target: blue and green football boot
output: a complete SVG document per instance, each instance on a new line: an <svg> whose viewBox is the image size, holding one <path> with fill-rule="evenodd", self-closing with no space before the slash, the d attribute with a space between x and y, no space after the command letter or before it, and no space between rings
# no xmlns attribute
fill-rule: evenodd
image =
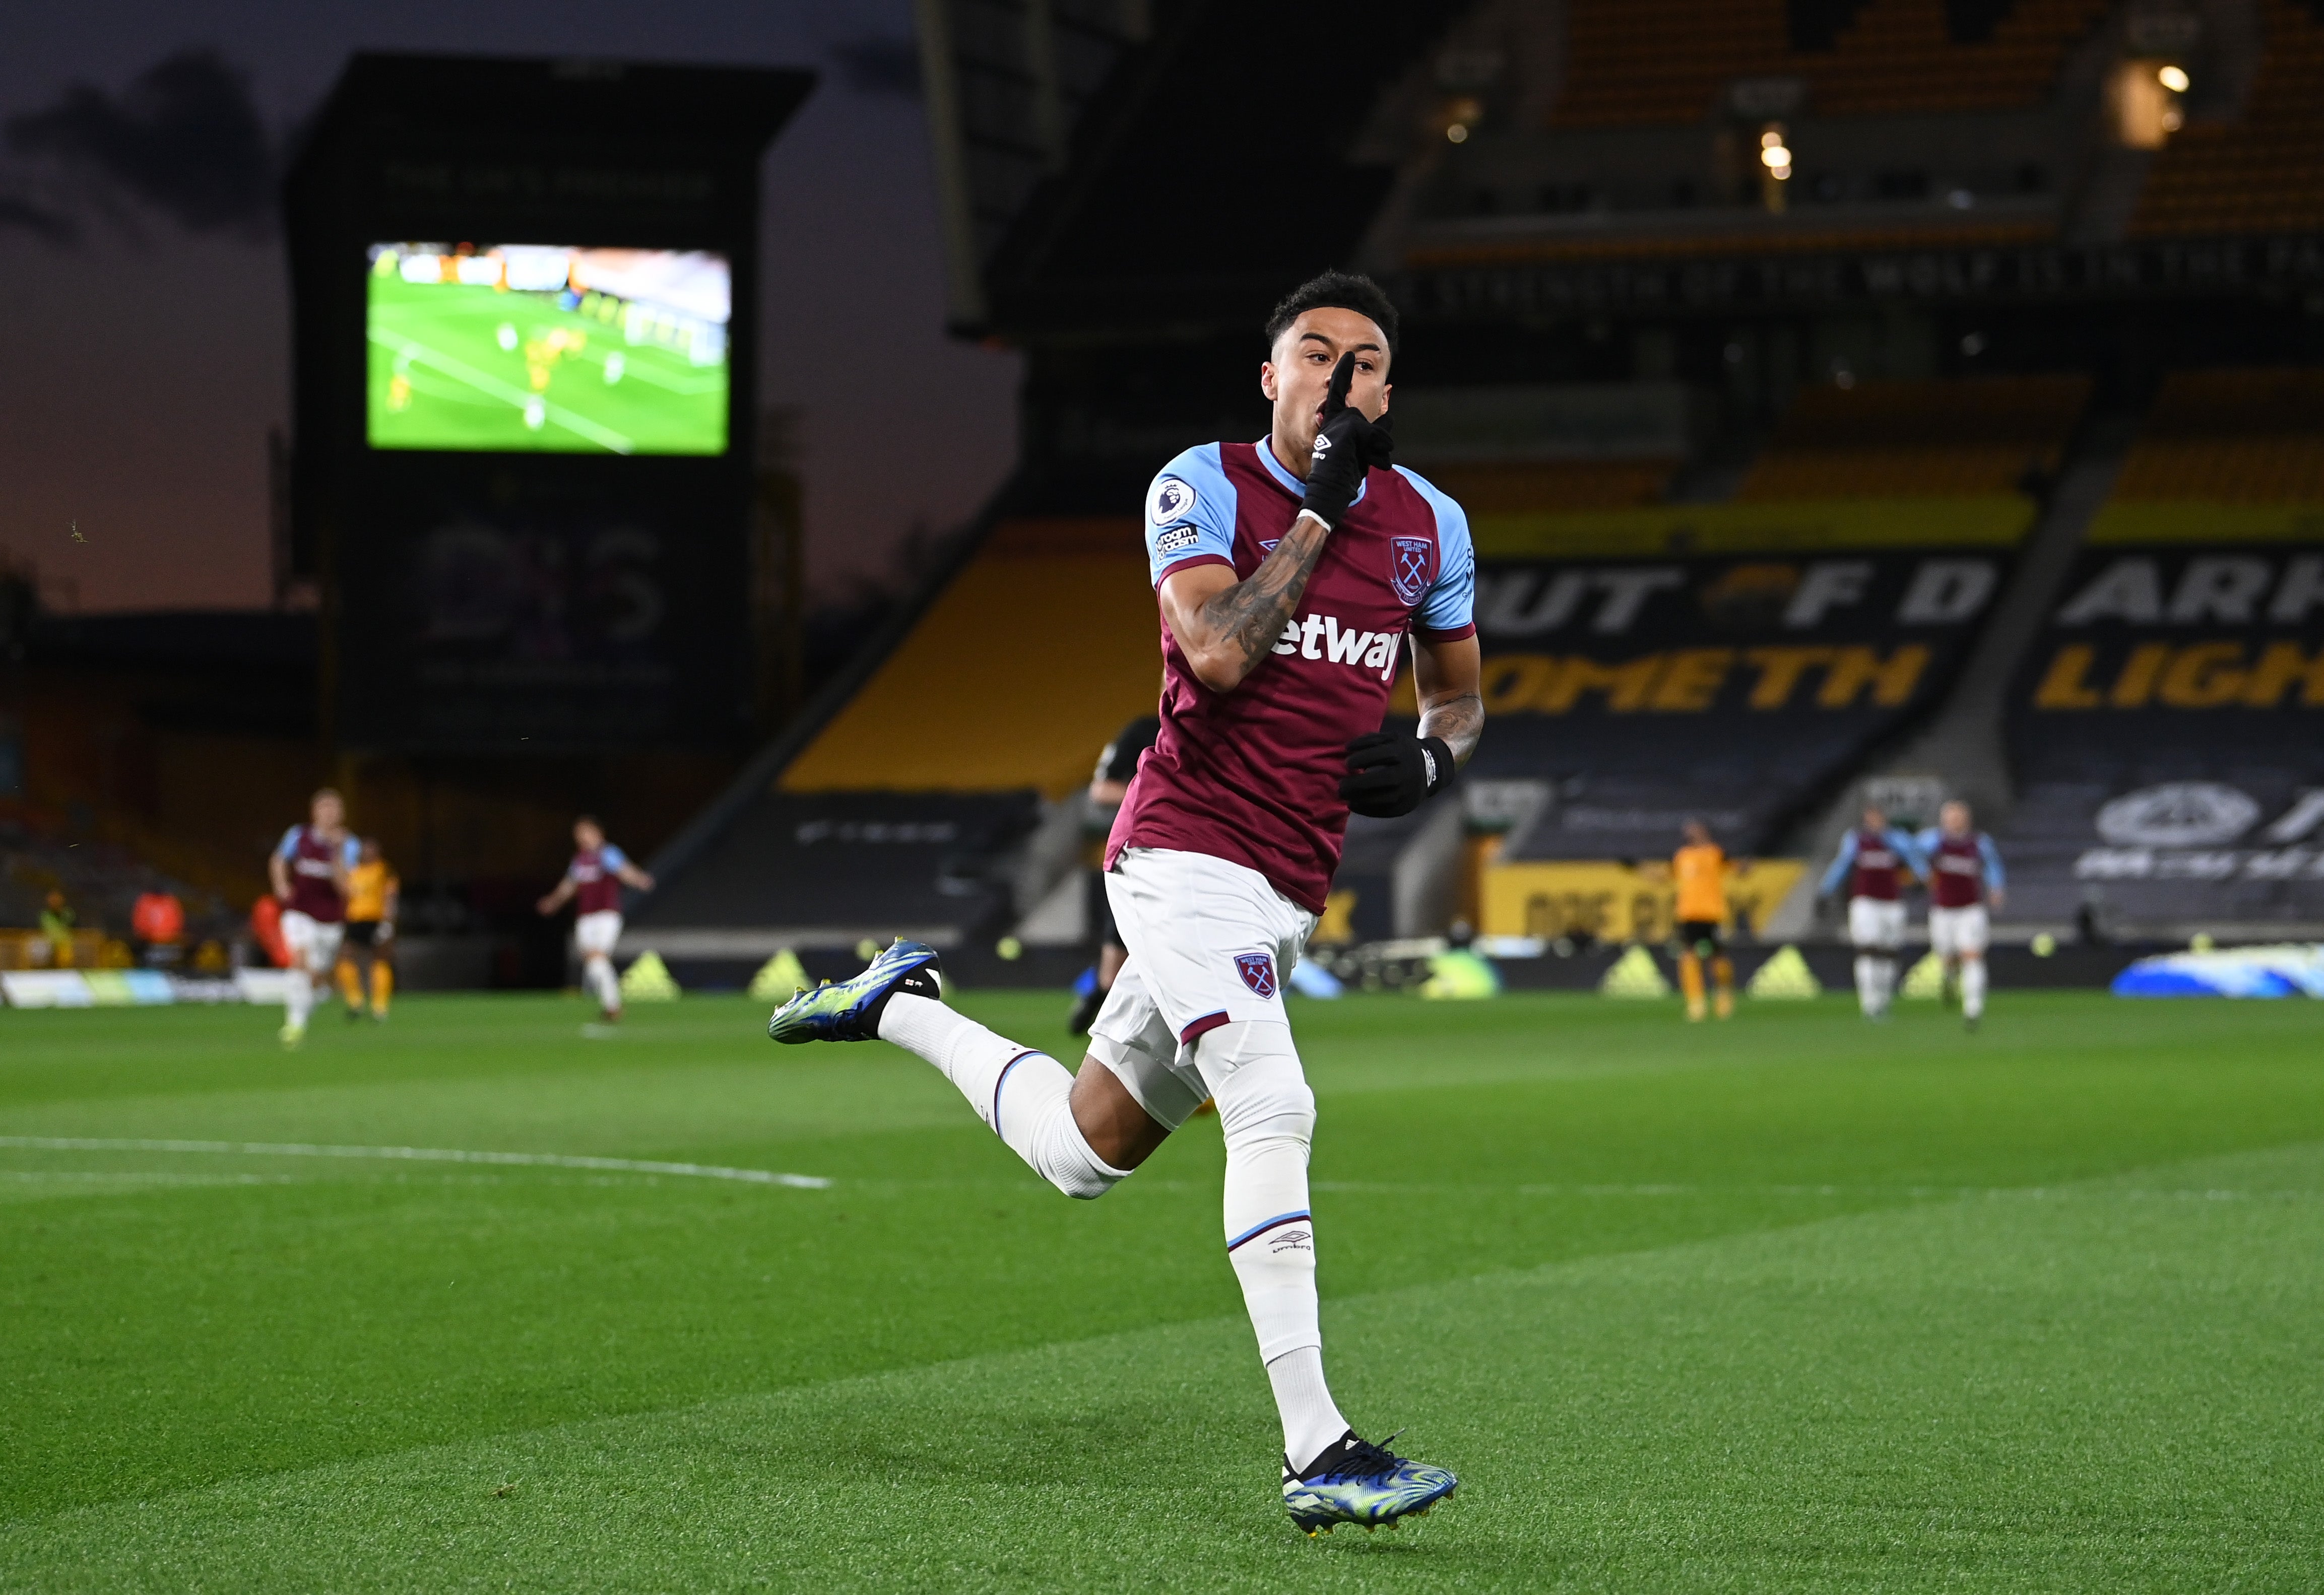
<svg viewBox="0 0 2324 1595"><path fill-rule="evenodd" d="M898 939L853 978L836 983L826 982L814 990L800 991L774 1012L768 1026L771 1040L792 1045L816 1040L849 1042L875 1038L881 1012L890 996L899 990L941 1000L940 971L936 951L922 943Z"/></svg>
<svg viewBox="0 0 2324 1595"><path fill-rule="evenodd" d="M1301 1474L1285 1459L1283 1493L1286 1507L1296 1525L1312 1537L1342 1523L1358 1524L1368 1530L1395 1526L1406 1517L1420 1517L1455 1490L1459 1480L1449 1471L1395 1455L1382 1445L1363 1441L1351 1430Z"/></svg>

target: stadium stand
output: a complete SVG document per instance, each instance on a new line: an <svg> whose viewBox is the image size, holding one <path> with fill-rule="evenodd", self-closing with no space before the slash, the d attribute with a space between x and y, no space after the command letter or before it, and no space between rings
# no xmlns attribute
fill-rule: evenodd
<svg viewBox="0 0 2324 1595"><path fill-rule="evenodd" d="M1576 0L1568 6L1569 87L1552 115L1553 125L1581 128L1699 121L1709 114L1729 82L1747 77L1798 76L1820 114L1832 115L1996 110L2029 105L2048 92L2067 47L2106 14L2105 0L2024 0L2013 6L1979 8L1994 18L1981 38L1955 23L1941 0L1873 0L1857 6L1786 5L1781 0ZM1820 40L1819 18L1852 16Z"/></svg>
<svg viewBox="0 0 2324 1595"><path fill-rule="evenodd" d="M2135 237L2306 233L2324 226L2324 21L2311 6L2291 0L2262 0L2259 9L2266 45L2246 106L2237 117L2193 120L2154 156L2129 228Z"/></svg>
<svg viewBox="0 0 2324 1595"><path fill-rule="evenodd" d="M2324 371L2248 368L2175 373L2169 376L2127 458L2116 492L2118 502L2324 503Z"/></svg>
<svg viewBox="0 0 2324 1595"><path fill-rule="evenodd" d="M2171 375L2020 670L2008 727L2022 792L2001 837L2014 862L2013 919L2105 938L2324 934L2324 372L2227 369Z"/></svg>
<svg viewBox="0 0 2324 1595"><path fill-rule="evenodd" d="M2140 904L2126 855L2077 876L2105 805L2155 787L2207 779L2246 793L2254 838L2289 824L2324 775L2269 749L2307 745L2316 604L2298 608L2324 521L2324 384L2302 305L2324 278L2299 250L2198 255L2138 240L2309 225L2264 197L2300 189L2319 22L2310 9L2268 0L2256 79L2220 64L2243 45L2207 10L2190 126L2152 153L2107 120L2107 84L2153 64L2153 19L2103 0L1771 0L1359 6L1346 30L1397 30L1330 124L1333 232L1295 263L1270 241L1262 253L1157 263L1151 194L1244 193L1250 162L1277 147L1244 117L1251 54L1277 49L1296 10L1261 0L1248 7L1189 6L1148 34L1120 27L1056 88L1041 163L1016 151L1045 91L1031 32L927 45L931 82L983 85L1012 49L1023 65L1001 99L933 101L941 180L974 217L953 247L955 321L1025 352L1027 432L1005 521L853 692L757 770L733 811L797 826L787 804L1016 805L979 866L894 854L897 890L974 876L990 890L922 900L962 937L1071 892L1023 861L1074 853L1071 802L1097 746L1154 696L1154 619L1127 512L1177 447L1260 425L1247 405L1255 327L1273 295L1312 267L1352 261L1392 278L1406 309L1396 407L1399 456L1464 502L1475 536L1489 734L1467 773L1458 828L1352 826L1332 931L1360 941L1436 927L1453 906L1504 918L1487 931L1648 925L1646 874L1689 814L1708 818L1735 852L1807 851L1818 818L1906 751L1935 745L1941 707L1979 694L1978 747L1911 789L1975 790L2024 876L2011 935L2101 919L2108 936L2190 922ZM2146 560L2154 613L2073 627L2058 615L2120 559ZM695 851L724 901L740 906L748 870L714 837ZM1767 189L1752 161L1767 133L1795 145L1789 188ZM2233 911L2282 925L2297 892L2255 886ZM1045 622L996 645L992 616L1031 607ZM1753 887L1761 910L1799 878L1775 869ZM2204 221L2171 196L2231 189ZM982 0L936 0L964 38ZM658 901L638 921L684 928ZM1568 910L1629 895L1626 912ZM1186 106L1218 109L1188 138Z"/></svg>
<svg viewBox="0 0 2324 1595"><path fill-rule="evenodd" d="M2032 475L2049 476L2057 470L2068 434L2087 401L2091 383L2083 376L1961 378L1948 382L1865 382L1848 387L1823 385L1803 390L1737 492L1746 502L1895 496L1951 497L2019 492Z"/></svg>

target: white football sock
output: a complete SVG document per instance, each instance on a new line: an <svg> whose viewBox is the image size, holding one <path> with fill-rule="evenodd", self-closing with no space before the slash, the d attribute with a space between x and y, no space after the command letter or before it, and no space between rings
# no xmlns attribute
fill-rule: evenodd
<svg viewBox="0 0 2324 1595"><path fill-rule="evenodd" d="M1962 960L1960 984L1962 1006L1965 1017L1971 1019L1978 1019L1984 1010L1987 982L1987 971L1982 957Z"/></svg>
<svg viewBox="0 0 2324 1595"><path fill-rule="evenodd" d="M1286 1460L1294 1470L1305 1472L1324 1451L1351 1429L1333 1399L1323 1376L1320 1347L1303 1347L1280 1356L1266 1365L1282 1423Z"/></svg>
<svg viewBox="0 0 2324 1595"><path fill-rule="evenodd" d="M614 973L610 958L602 954L589 956L585 962L585 982L597 1000L602 1010L609 1013L619 1012L621 1006L621 997L618 975Z"/></svg>
<svg viewBox="0 0 2324 1595"><path fill-rule="evenodd" d="M1861 1011L1868 1016L1877 1014L1880 1008L1876 959L1868 954L1859 954L1855 960L1853 968Z"/></svg>
<svg viewBox="0 0 2324 1595"><path fill-rule="evenodd" d="M1047 1055L1018 1046L935 1000L899 991L889 997L877 1027L881 1037L916 1054L942 1072L1001 1139L1042 1177L1067 1195L1084 1200L1101 1196L1128 1174L1106 1164L1092 1150L1073 1118L1070 1098L1074 1077Z"/></svg>
<svg viewBox="0 0 2324 1595"><path fill-rule="evenodd" d="M1307 1167L1314 1119L1314 1097L1304 1078L1287 1024L1278 1020L1232 1021L1201 1037L1195 1060L1218 1105L1227 1157L1222 1212L1225 1241L1278 1404L1287 1459L1304 1466L1350 1427L1333 1405L1323 1377L1313 1219L1308 1201Z"/></svg>
<svg viewBox="0 0 2324 1595"><path fill-rule="evenodd" d="M287 984L286 1007L286 1023L294 1028L303 1028L308 1023L314 1003L316 993L310 973L301 963L294 965L292 972L293 977Z"/></svg>

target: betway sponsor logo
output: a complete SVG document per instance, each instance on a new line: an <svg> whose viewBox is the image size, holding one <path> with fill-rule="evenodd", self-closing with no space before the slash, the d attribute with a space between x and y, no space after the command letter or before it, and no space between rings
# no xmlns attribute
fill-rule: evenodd
<svg viewBox="0 0 2324 1595"><path fill-rule="evenodd" d="M1384 679L1393 674L1401 632L1370 632L1344 627L1334 615L1311 613L1286 622L1272 651L1277 655L1294 655L1309 659L1322 659L1379 672Z"/></svg>

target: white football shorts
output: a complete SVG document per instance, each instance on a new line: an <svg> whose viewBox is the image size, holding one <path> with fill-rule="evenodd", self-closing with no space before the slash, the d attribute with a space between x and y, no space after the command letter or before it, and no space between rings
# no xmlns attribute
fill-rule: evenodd
<svg viewBox="0 0 2324 1595"><path fill-rule="evenodd" d="M1931 908L1927 917L1932 950L1942 959L1967 954L1982 955L1989 942L1989 920L1987 908L1980 903L1956 908Z"/></svg>
<svg viewBox="0 0 2324 1595"><path fill-rule="evenodd" d="M1209 855L1180 850L1126 849L1105 878L1108 899L1129 955L1091 1029L1089 1054L1117 1076L1150 1117L1174 1130L1212 1093L1195 1065L1194 1044L1204 1033L1227 1023L1262 1019L1287 1022L1282 987L1318 921L1254 870Z"/></svg>
<svg viewBox="0 0 2324 1595"><path fill-rule="evenodd" d="M1902 945L1905 926L1905 907L1902 901L1856 896L1850 899L1849 913L1849 937L1854 945L1861 950L1895 952Z"/></svg>
<svg viewBox="0 0 2324 1595"><path fill-rule="evenodd" d="M292 966L315 973L328 973L336 964L345 931L344 923L319 921L301 911L287 910L281 917L281 928L292 958Z"/></svg>
<svg viewBox="0 0 2324 1595"><path fill-rule="evenodd" d="M579 915L576 919L575 935L578 950L585 958L594 955L612 955L622 930L624 917L617 909Z"/></svg>

